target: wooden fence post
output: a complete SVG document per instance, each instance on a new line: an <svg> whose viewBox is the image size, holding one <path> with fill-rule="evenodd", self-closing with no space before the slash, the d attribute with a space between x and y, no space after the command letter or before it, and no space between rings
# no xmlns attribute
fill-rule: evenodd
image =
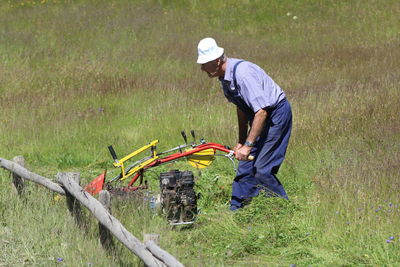
<svg viewBox="0 0 400 267"><path fill-rule="evenodd" d="M13 184L16 191L20 197L23 195L24 190L25 186L24 179L23 180L20 176L13 172L12 174L13 180ZM24 157L22 156L17 156L13 158L13 162L14 162L23 167L24 167L25 163Z"/></svg>
<svg viewBox="0 0 400 267"><path fill-rule="evenodd" d="M66 190L65 189L66 200L67 206L70 213L74 219L75 222L79 228L83 228L85 226L84 224L84 220L82 211L80 203L77 199ZM79 186L80 182L80 173L74 172L68 172L64 173L60 172L57 175L57 180L60 184L60 181L64 178L62 177L67 177L71 179L77 183Z"/></svg>
<svg viewBox="0 0 400 267"><path fill-rule="evenodd" d="M114 247L113 238L112 240L112 235L108 229L99 222L98 224L99 226L99 239L102 246L105 250L109 251L113 249ZM111 209L111 197L110 193L106 190L102 190L99 195L99 201L110 214L112 214Z"/></svg>

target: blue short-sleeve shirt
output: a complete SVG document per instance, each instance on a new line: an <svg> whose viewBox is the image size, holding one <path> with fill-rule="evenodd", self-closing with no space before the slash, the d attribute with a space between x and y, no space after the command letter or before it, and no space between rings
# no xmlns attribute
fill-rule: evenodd
<svg viewBox="0 0 400 267"><path fill-rule="evenodd" d="M285 98L285 94L281 88L265 73L265 71L255 64L248 61L232 58L228 58L224 77L220 77L221 84L224 90L235 90L235 87L233 79L233 71L235 64L241 61L237 66L236 71L236 80L239 90L238 94L248 107L250 109L242 110L247 113L253 112L252 117L259 109L273 109L279 102ZM227 99L234 103L231 99ZM250 114L247 114L249 118Z"/></svg>

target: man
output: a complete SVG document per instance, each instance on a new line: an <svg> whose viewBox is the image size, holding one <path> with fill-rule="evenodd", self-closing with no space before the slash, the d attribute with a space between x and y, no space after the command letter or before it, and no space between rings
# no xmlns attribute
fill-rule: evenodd
<svg viewBox="0 0 400 267"><path fill-rule="evenodd" d="M286 98L285 94L277 84L258 66L250 62L233 58L227 58L224 54L224 49L218 46L215 40L211 38L205 38L198 43L198 58L197 63L201 65L201 69L207 73L210 78L218 77L225 95L228 100L237 106L237 112L239 133L238 142L234 148L235 156L239 161L237 173L232 186L231 211L241 208L262 190L265 190L267 196L278 196L288 199L284 188L276 176L280 166L284 159L290 136L292 125L292 114L290 105ZM253 161L247 160L249 155L255 156Z"/></svg>

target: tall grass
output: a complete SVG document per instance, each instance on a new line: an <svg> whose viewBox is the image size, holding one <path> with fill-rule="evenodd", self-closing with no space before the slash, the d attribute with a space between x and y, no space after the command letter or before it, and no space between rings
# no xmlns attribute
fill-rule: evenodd
<svg viewBox="0 0 400 267"><path fill-rule="evenodd" d="M235 144L237 132L234 107L226 102L216 80L209 80L195 63L197 42L203 37L214 36L229 56L248 59L263 67L286 92L293 108L294 116L293 134L285 162L279 176L286 187L291 200L256 198L250 206L236 213L227 211L233 172L230 162L219 159L197 179L197 189L203 196L199 204L201 211L198 222L191 228L172 228L141 204L114 202L114 214L137 236L149 231L161 234L161 245L189 266L232 265L236 266L283 265L399 265L399 232L400 118L399 10L399 1L343 1L339 2L313 1L104 1L11 1L0 3L0 156L6 158L24 154L29 169L51 178L59 171L80 171L85 183L106 168L113 172L106 145L113 144L119 156L128 153L154 139L160 139L159 150L166 149L181 143L179 131L194 129L207 140L230 145ZM114 255L104 254L97 242L94 220L87 234L76 231L62 201L55 201L50 193L31 184L25 201L11 193L8 173L0 171L0 265L53 265L59 257L68 266L107 265L137 266L138 261L119 245ZM153 192L157 191L157 173L172 168L188 168L183 162L157 168L148 176Z"/></svg>

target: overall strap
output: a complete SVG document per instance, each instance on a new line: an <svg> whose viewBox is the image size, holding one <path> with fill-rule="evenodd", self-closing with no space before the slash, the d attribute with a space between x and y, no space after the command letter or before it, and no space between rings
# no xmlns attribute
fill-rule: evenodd
<svg viewBox="0 0 400 267"><path fill-rule="evenodd" d="M239 61L234 65L233 70L233 80L236 91L237 90L239 89L237 84L236 75L236 69L239 64L243 62L244 62L244 60L240 60L242 61Z"/></svg>
<svg viewBox="0 0 400 267"><path fill-rule="evenodd" d="M242 97L235 97L235 102L234 102L238 107L240 109L245 113L249 122L251 122L252 121L254 117L254 113L252 109L246 104ZM239 93L237 94L241 95L240 90L240 88L237 83L236 76L236 69L239 64L245 61L243 60L241 60L236 63L233 68L233 73L232 77L234 84L235 90Z"/></svg>

